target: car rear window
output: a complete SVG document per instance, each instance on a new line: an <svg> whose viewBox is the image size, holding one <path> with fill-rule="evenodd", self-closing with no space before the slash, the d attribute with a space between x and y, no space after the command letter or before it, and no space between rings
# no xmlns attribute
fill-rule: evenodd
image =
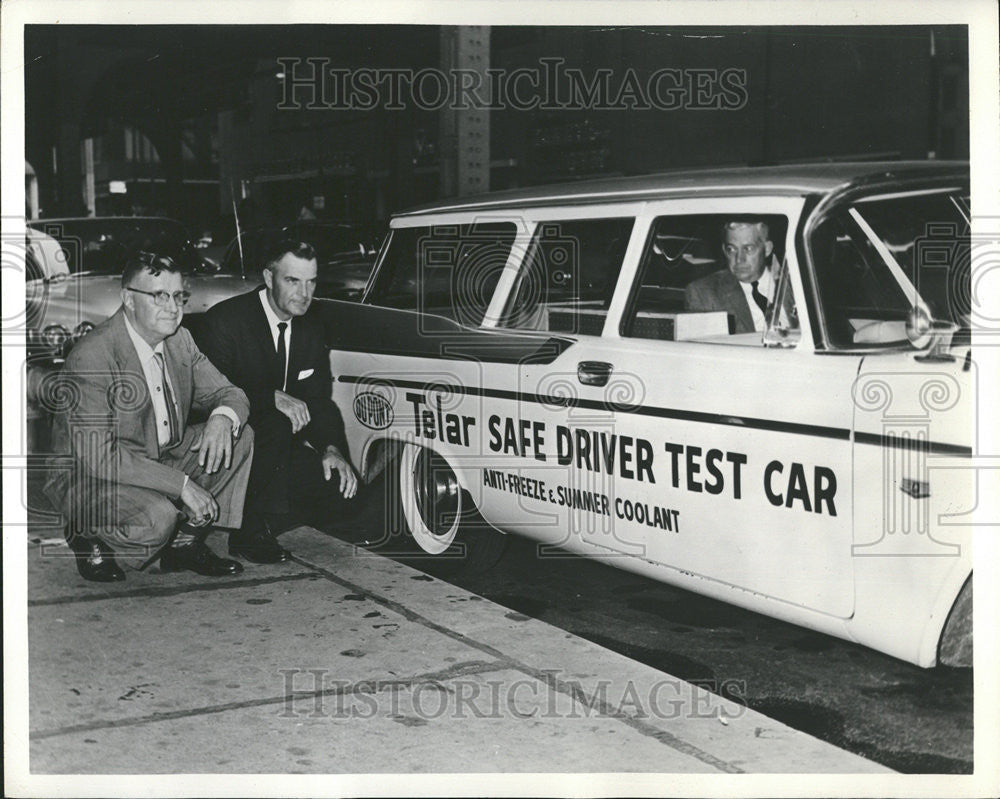
<svg viewBox="0 0 1000 799"><path fill-rule="evenodd" d="M514 222L490 222L458 225L443 225L394 229L374 283L365 300L369 304L418 311L446 317L465 325L480 326L501 274L505 267L517 233Z"/></svg>

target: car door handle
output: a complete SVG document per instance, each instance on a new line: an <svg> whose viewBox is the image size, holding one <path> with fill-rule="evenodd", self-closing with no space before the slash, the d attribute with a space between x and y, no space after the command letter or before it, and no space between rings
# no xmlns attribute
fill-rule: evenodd
<svg viewBox="0 0 1000 799"><path fill-rule="evenodd" d="M613 370L613 364L599 361L583 361L578 363L577 373L579 382L584 385L597 386L602 386L606 385Z"/></svg>

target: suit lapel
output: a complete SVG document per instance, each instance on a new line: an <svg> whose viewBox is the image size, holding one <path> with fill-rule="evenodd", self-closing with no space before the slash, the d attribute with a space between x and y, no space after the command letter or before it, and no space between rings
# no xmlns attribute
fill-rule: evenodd
<svg viewBox="0 0 1000 799"><path fill-rule="evenodd" d="M297 379L299 373L305 365L304 360L305 356L304 347L306 343L304 335L305 327L300 317L293 322L294 332L291 341L291 346L289 350L289 356L287 386L291 386Z"/></svg>
<svg viewBox="0 0 1000 799"><path fill-rule="evenodd" d="M177 408L179 428L178 437L182 439L185 431L186 421L190 411L192 396L191 365L190 361L179 345L179 340L175 334L164 341L164 359Z"/></svg>
<svg viewBox="0 0 1000 799"><path fill-rule="evenodd" d="M138 412L142 427L145 448L147 456L153 459L159 459L160 451L156 429L155 416L143 369L136 350L125 326L124 311L120 308L114 318L114 345L117 351L115 361L121 364L123 373L130 375L132 380L138 378L145 400Z"/></svg>
<svg viewBox="0 0 1000 799"><path fill-rule="evenodd" d="M264 365L263 373L268 376L268 388L280 387L280 379L277 375L276 358L276 349L269 322L264 310L259 292L255 291L252 295L252 307L247 317L248 329L259 353L260 362ZM265 296L263 301L267 301Z"/></svg>
<svg viewBox="0 0 1000 799"><path fill-rule="evenodd" d="M752 332L756 329L746 296L739 284L738 280L727 270L724 274L724 289L726 293L728 306L737 309L736 316L737 333L744 332Z"/></svg>

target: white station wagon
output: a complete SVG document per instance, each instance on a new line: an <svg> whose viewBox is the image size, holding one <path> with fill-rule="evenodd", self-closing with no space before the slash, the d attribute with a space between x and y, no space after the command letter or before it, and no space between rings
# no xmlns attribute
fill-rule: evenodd
<svg viewBox="0 0 1000 799"><path fill-rule="evenodd" d="M694 171L535 188L447 201L396 215L361 304L316 302L329 324L335 399L344 413L353 459L366 480L388 467L407 531L422 553L484 565L507 533L538 540L540 555L577 554L877 649L922 666L971 664L971 510L975 503L971 464L976 374L970 346L970 219L967 163L894 162ZM723 251L724 229L733 222L752 225L766 241L770 296L751 317L743 308L708 306L696 285L724 285L732 261Z"/></svg>

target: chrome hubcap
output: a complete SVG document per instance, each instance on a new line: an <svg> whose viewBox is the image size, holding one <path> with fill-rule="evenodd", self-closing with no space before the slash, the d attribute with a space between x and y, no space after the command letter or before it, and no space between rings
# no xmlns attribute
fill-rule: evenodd
<svg viewBox="0 0 1000 799"><path fill-rule="evenodd" d="M423 449L417 458L413 475L413 483L416 495L417 509L427 529L435 536L453 535L460 506L460 487L456 476L443 458L433 451Z"/></svg>

